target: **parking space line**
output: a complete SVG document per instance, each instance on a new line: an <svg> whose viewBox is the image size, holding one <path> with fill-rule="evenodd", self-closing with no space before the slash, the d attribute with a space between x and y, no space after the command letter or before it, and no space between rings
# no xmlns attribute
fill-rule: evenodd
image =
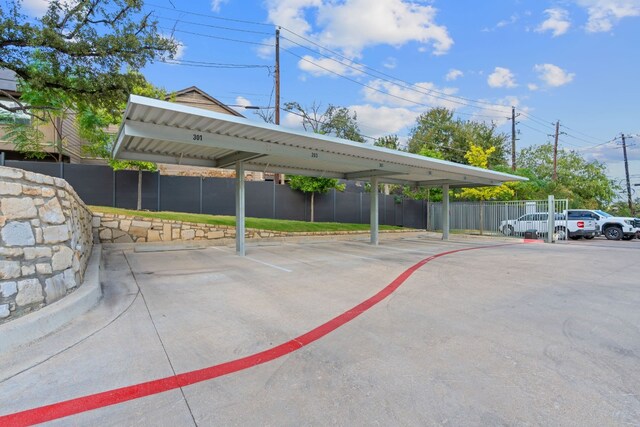
<svg viewBox="0 0 640 427"><path fill-rule="evenodd" d="M250 260L279 270L286 272L291 272L294 270L285 269L287 268L282 267L272 264L250 257L246 256L245 255L244 259Z"/></svg>
<svg viewBox="0 0 640 427"><path fill-rule="evenodd" d="M276 269L289 273L293 271L289 269L273 264L248 256L245 256L240 259L244 259L248 260ZM215 249L224 252L228 252L230 251L225 251L224 249L213 246L212 249Z"/></svg>
<svg viewBox="0 0 640 427"><path fill-rule="evenodd" d="M271 361L296 351L320 339L364 313L385 299L394 292L416 271L426 264L438 258L460 252L501 247L514 245L519 243L509 243L497 245L460 248L435 254L423 259L405 270L390 283L376 294L352 308L310 331L282 344L242 358L197 370L97 393L1 416L0 425L23 426L41 423L157 394L209 380L257 366Z"/></svg>

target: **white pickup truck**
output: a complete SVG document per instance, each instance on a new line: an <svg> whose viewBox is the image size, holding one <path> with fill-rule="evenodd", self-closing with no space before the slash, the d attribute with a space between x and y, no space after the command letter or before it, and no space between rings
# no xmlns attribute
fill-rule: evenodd
<svg viewBox="0 0 640 427"><path fill-rule="evenodd" d="M597 235L597 228L595 220L589 216L576 218L567 218L565 213L556 213L554 232L559 240L564 240L568 237L575 240L579 239L583 237L591 239ZM516 219L502 221L499 226L499 230L505 235L510 236L522 235L529 230L536 230L538 234L547 234L548 230L548 213L542 212L540 213L528 213Z"/></svg>
<svg viewBox="0 0 640 427"><path fill-rule="evenodd" d="M598 227L599 234L603 234L608 240L632 240L640 231L640 220L634 218L620 217L616 217L600 210L576 209L569 209L568 214L569 220L573 217L589 217L595 220Z"/></svg>

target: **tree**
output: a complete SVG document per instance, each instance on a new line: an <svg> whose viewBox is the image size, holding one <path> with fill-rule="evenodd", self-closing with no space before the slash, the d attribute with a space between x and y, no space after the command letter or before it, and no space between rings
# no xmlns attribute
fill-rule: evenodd
<svg viewBox="0 0 640 427"><path fill-rule="evenodd" d="M151 13L142 14L143 0L81 0L77 1L51 0L46 15L35 20L22 13L22 0L6 0L7 7L0 8L0 67L14 71L18 77L47 100L53 99L56 94L63 93L73 104L83 102L112 111L117 110L136 84L140 84L140 74L122 72L126 69L137 71L156 58L173 57L178 47L174 39L159 34L156 21L151 19ZM0 89L0 94L11 99L13 104L0 104L0 108L10 112L24 112L35 114L51 109L51 104L25 102ZM45 64L36 68L33 64Z"/></svg>
<svg viewBox="0 0 640 427"><path fill-rule="evenodd" d="M455 195L456 197L471 200L487 201L488 200L510 200L516 192L509 186L509 182L498 186L492 186L472 188L463 188L461 192ZM464 155L470 165L488 170L489 158L495 150L495 146L485 149L477 145L471 144L470 150Z"/></svg>
<svg viewBox="0 0 640 427"><path fill-rule="evenodd" d="M29 83L18 78L18 87L21 93L20 101L26 105L33 105L48 106L48 108L40 110L38 115L32 115L28 121L17 121L10 123L6 126L7 131L5 136L9 141L13 142L17 150L22 153L28 158L43 159L49 155L53 156L57 162L62 162L64 147L66 143L66 136L63 131L63 121L68 118L72 105L70 98L63 91L55 89L44 91L35 89ZM55 133L49 138L40 130L46 126L50 126ZM53 147L55 155L46 151L46 147Z"/></svg>
<svg viewBox="0 0 640 427"><path fill-rule="evenodd" d="M326 109L324 113L320 113L321 106L315 102L307 109L303 108L298 102L289 102L285 104L285 110L291 111L302 117L302 123L305 130L310 130L316 133L329 135L358 142L364 142L357 123L357 115L350 112L348 108L344 107L338 107L331 105ZM301 191L307 193L311 193L311 222L314 222L314 202L316 193L322 194L334 188L340 190L344 190L344 185L339 184L339 180L327 178L291 175L289 178L289 184L292 189Z"/></svg>
<svg viewBox="0 0 640 427"><path fill-rule="evenodd" d="M339 184L338 179L292 175L289 178L289 184L290 188L311 194L311 198L310 203L311 207L310 216L310 221L314 223L314 197L316 193L323 194L334 188L341 190L344 190L344 184Z"/></svg>
<svg viewBox="0 0 640 427"><path fill-rule="evenodd" d="M357 123L357 114L344 107L338 107L330 104L324 112L321 112L321 105L315 102L309 108L303 108L298 102L289 102L285 104L285 110L289 111L301 117L303 126L305 130L320 134L329 135L357 142L365 142Z"/></svg>
<svg viewBox="0 0 640 427"><path fill-rule="evenodd" d="M468 165L465 155L469 150L472 143L485 149L495 146L495 151L491 154L489 162L491 166L505 163L505 145L507 138L505 134L497 133L494 124L488 125L482 122L468 121L453 118L453 111L441 107L432 109L417 118L416 125L411 131L408 146L408 152L418 153L425 148L432 151L441 153L443 159Z"/></svg>
<svg viewBox="0 0 640 427"><path fill-rule="evenodd" d="M480 201L480 216L479 220L480 226L480 234L483 235L484 223L484 201L491 200L509 200L514 196L515 192L508 184L503 184L499 186L493 186L473 188L463 188L461 192L456 194L455 197ZM487 169L489 164L489 158L495 150L495 147L491 147L486 150L479 146L471 144L470 149L465 155L465 157L471 166Z"/></svg>
<svg viewBox="0 0 640 427"><path fill-rule="evenodd" d="M533 146L522 149L518 158L518 167L527 168L543 182L546 194L553 194L558 197L569 198L571 208L604 208L614 199L616 192L619 188L615 181L609 179L606 175L606 165L597 161L587 161L576 151L558 150L557 161L557 180L553 181L553 147L551 143L537 146Z"/></svg>
<svg viewBox="0 0 640 427"><path fill-rule="evenodd" d="M374 146L382 147L391 149L396 150L400 150L400 144L399 139L397 135L386 135L388 136L383 136L376 139L374 143Z"/></svg>

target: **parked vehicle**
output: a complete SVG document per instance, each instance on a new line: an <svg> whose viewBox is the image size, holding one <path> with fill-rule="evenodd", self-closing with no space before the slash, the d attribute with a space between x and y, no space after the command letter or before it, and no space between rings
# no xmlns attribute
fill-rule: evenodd
<svg viewBox="0 0 640 427"><path fill-rule="evenodd" d="M555 217L555 222L554 232L557 236L559 240L564 240L568 237L572 239L578 239L583 237L592 238L597 235L597 227L595 222L590 216L584 217L571 217L567 218L565 213L558 213ZM523 215L517 219L502 221L499 226L499 230L505 235L509 236L516 235L522 235L529 230L535 230L540 234L547 234L548 230L548 213L531 213Z"/></svg>
<svg viewBox="0 0 640 427"><path fill-rule="evenodd" d="M640 230L640 220L634 218L620 217L616 217L600 210L576 209L570 209L568 212L569 218L573 217L589 217L595 220L598 226L598 233L603 235L609 240L631 240L636 237Z"/></svg>

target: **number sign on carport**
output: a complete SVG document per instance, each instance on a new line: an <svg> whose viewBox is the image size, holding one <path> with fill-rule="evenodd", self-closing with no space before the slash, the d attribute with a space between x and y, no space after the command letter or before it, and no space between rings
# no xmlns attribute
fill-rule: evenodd
<svg viewBox="0 0 640 427"><path fill-rule="evenodd" d="M449 188L499 185L508 181L527 180L525 178L379 147L372 146L332 137L293 130L188 106L132 95L129 100L113 152L114 158L219 168L236 168L236 249L238 254L244 255L244 215L245 207L244 170L369 181L374 189L380 182L423 187L442 186L444 195L443 218L448 219L448 192ZM371 244L378 244L378 193L373 190L370 210ZM443 239L447 239L449 232L446 219L443 225Z"/></svg>

